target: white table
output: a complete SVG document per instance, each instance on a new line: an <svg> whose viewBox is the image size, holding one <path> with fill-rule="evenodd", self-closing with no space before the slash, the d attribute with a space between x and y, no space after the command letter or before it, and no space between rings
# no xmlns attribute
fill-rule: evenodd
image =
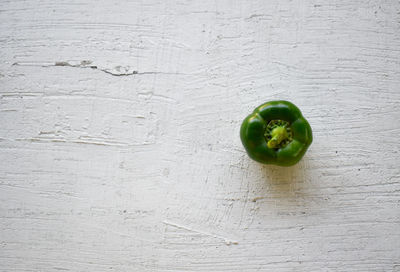
<svg viewBox="0 0 400 272"><path fill-rule="evenodd" d="M369 271L400 271L400 3L396 1L263 1L16 1L0 2L0 271ZM249 159L239 140L240 121L261 103L277 99L289 100L299 106L313 128L314 141L303 160L294 167L263 166Z"/></svg>

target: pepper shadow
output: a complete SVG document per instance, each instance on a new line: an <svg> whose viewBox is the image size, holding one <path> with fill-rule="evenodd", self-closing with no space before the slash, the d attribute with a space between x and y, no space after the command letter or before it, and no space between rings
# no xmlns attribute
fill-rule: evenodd
<svg viewBox="0 0 400 272"><path fill-rule="evenodd" d="M265 183L261 192L262 198L275 202L277 206L284 206L290 203L290 205L299 205L304 206L308 204L307 195L305 192L310 184L309 182L309 176L307 163L304 159L292 167L284 167L272 165L260 165L261 170L263 173L264 181Z"/></svg>

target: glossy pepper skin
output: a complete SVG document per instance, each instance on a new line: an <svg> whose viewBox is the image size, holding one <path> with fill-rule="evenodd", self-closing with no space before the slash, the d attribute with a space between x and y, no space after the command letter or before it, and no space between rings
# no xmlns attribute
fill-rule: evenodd
<svg viewBox="0 0 400 272"><path fill-rule="evenodd" d="M270 101L259 106L249 115L245 118L241 126L240 133L241 140L248 154L254 160L266 164L273 164L281 166L290 166L296 164L303 156L312 142L312 131L310 125L302 115L301 111L293 104L287 101Z"/></svg>

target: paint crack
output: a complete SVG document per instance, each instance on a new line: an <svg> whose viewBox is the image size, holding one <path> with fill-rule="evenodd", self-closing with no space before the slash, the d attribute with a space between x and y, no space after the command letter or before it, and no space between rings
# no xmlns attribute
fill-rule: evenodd
<svg viewBox="0 0 400 272"><path fill-rule="evenodd" d="M94 65L92 61L88 60L83 60L81 61L66 61L46 62L39 63L37 62L16 62L11 65L16 66L27 66L46 67L44 68L53 67L68 67L85 69L89 69L98 70L105 73L109 74L113 76L125 76L140 75L163 74L181 74L179 73L157 72L156 71L140 72L134 69L129 66L121 66L119 65L112 68L113 69L107 68L103 68L97 65Z"/></svg>

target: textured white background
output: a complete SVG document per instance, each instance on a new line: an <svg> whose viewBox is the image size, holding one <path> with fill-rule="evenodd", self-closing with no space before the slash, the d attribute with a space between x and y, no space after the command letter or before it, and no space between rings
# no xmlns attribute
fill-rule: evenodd
<svg viewBox="0 0 400 272"><path fill-rule="evenodd" d="M317 1L162 1L8 1L2 0L0 7L0 271L392 271L400 271L400 1L378 1L345 0ZM301 163L291 168L265 166L249 160L239 140L239 130L242 119L261 103L274 99L287 99L299 106L313 128L314 141Z"/></svg>

